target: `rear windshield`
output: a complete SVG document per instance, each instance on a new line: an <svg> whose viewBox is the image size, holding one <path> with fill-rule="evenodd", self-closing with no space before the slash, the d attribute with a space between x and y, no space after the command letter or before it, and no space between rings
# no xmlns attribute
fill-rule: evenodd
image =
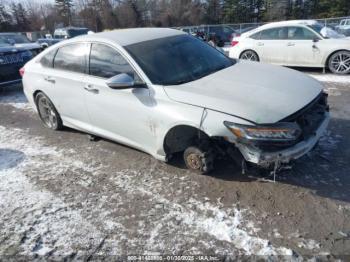
<svg viewBox="0 0 350 262"><path fill-rule="evenodd" d="M71 36L71 38L76 36L83 35L88 33L88 29L72 29L68 30L68 34L70 38Z"/></svg>
<svg viewBox="0 0 350 262"><path fill-rule="evenodd" d="M9 43L9 40L11 40L15 42L17 44L30 43L30 42L24 35L18 34L1 34L0 36L1 42L5 42Z"/></svg>
<svg viewBox="0 0 350 262"><path fill-rule="evenodd" d="M193 81L231 66L235 63L234 61L206 43L196 38L189 35L179 35L158 39L152 40L126 46L125 48L135 60L154 84L167 85L177 85Z"/></svg>

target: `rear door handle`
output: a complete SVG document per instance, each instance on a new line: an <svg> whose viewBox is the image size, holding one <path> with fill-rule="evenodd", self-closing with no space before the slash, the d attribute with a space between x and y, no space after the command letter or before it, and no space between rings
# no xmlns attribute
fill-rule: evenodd
<svg viewBox="0 0 350 262"><path fill-rule="evenodd" d="M47 77L44 77L44 80L53 84L55 83L55 79L49 76L45 76Z"/></svg>
<svg viewBox="0 0 350 262"><path fill-rule="evenodd" d="M295 43L291 43L291 42L286 45L288 46L295 46Z"/></svg>
<svg viewBox="0 0 350 262"><path fill-rule="evenodd" d="M86 85L85 85L84 89L89 92L96 94L100 93L98 92L100 91L92 86L93 85L88 84Z"/></svg>
<svg viewBox="0 0 350 262"><path fill-rule="evenodd" d="M260 46L264 46L264 43L260 42L259 41L257 45Z"/></svg>

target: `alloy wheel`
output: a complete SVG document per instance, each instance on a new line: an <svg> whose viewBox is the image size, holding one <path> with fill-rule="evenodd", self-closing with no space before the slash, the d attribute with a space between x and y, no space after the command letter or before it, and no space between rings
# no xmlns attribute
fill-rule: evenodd
<svg viewBox="0 0 350 262"><path fill-rule="evenodd" d="M339 74L346 74L350 72L350 52L342 51L343 52L338 52L332 56L329 63L329 67L332 72Z"/></svg>
<svg viewBox="0 0 350 262"><path fill-rule="evenodd" d="M259 60L259 59L256 53L252 51L246 51L241 55L240 59L251 61L255 61L258 62Z"/></svg>
<svg viewBox="0 0 350 262"><path fill-rule="evenodd" d="M52 104L46 97L43 96L38 99L38 108L40 116L42 120L46 126L52 129L56 129L58 124L58 122L56 114Z"/></svg>

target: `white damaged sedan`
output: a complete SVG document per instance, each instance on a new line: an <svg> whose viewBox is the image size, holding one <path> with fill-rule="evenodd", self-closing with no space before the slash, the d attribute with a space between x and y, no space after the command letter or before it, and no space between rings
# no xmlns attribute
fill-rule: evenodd
<svg viewBox="0 0 350 262"><path fill-rule="evenodd" d="M188 168L202 172L209 172L213 167L215 158L220 155L230 155L238 164L247 161L262 167L275 166L299 158L311 150L316 144L329 122L329 108L320 83L304 74L281 67L231 59L205 43L181 31L169 29L144 28L112 31L79 37L62 42L47 49L28 63L22 69L24 92L46 127L57 130L66 126L133 147L148 153L160 160L167 161L173 154L183 152L184 160Z"/></svg>

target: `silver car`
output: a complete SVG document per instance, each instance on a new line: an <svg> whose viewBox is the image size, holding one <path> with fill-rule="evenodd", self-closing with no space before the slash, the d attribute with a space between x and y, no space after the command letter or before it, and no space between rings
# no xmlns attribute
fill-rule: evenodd
<svg viewBox="0 0 350 262"><path fill-rule="evenodd" d="M50 47L32 60L22 69L24 90L29 101L37 111L45 126L57 131L65 126L125 144L148 153L162 161L168 161L173 154L183 152L184 160L188 168L202 172L208 172L212 169L215 158L219 156L231 156L237 163L250 162L262 167L275 167L301 157L313 148L328 125L329 117L327 99L320 83L304 74L281 67L231 59L205 43L181 31L169 29L144 28L113 31L78 37Z"/></svg>

